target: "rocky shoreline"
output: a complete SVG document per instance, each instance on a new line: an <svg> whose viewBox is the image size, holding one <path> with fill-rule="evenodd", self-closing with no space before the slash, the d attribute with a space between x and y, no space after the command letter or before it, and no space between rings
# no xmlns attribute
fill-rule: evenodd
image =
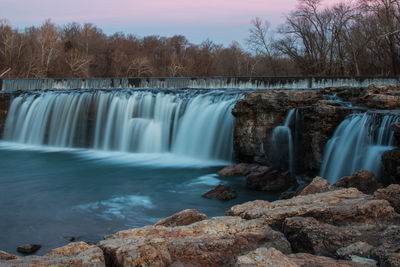
<svg viewBox="0 0 400 267"><path fill-rule="evenodd" d="M321 166L324 147L338 125L350 113L364 112L368 109L380 110L385 113L400 109L400 85L380 86L373 85L366 88L329 88L318 90L272 90L249 92L236 104L233 113L236 118L234 145L239 165L226 167L218 173L222 176L246 176L246 187L255 190L286 190L276 202L257 200L230 207L225 216L210 218L194 210L184 210L153 225L121 231L106 237L97 244L90 245L84 242L73 242L42 256L31 256L21 257L0 251L0 266L222 266L390 266L400 266L400 147L383 153L382 159L385 169L385 182L377 180L371 172L361 170L349 176L343 177L333 184L316 175ZM293 174L284 171L285 167L274 166L273 153L269 150L273 128L284 123L288 112L295 108L301 110L302 122L302 137L296 140L301 156L295 163L298 177L309 182L304 184L297 184ZM225 200L235 195L226 189L220 188L205 196ZM393 125L396 146L400 144L400 123Z"/></svg>
<svg viewBox="0 0 400 267"><path fill-rule="evenodd" d="M226 216L210 218L193 210L186 210L165 219L154 225L122 231L109 236L95 245L89 245L83 242L73 242L66 246L55 249L50 253L43 256L32 256L20 257L0 251L0 266L184 266L377 266L400 266L400 216L399 212L400 185L394 184L367 194L353 187L347 188L328 185L324 179L317 177L298 196L290 199L271 202L257 200L234 206L226 212Z"/></svg>

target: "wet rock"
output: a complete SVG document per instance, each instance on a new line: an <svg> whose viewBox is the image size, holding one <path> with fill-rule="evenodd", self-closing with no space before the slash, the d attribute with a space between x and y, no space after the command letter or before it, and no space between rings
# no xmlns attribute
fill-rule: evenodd
<svg viewBox="0 0 400 267"><path fill-rule="evenodd" d="M340 267L366 267L371 266L369 267L376 266L377 265L372 265L365 263L361 263L352 261L338 260L323 256L316 256L311 254L305 253L299 253L295 254L292 254L288 255L288 258L300 266L305 267Z"/></svg>
<svg viewBox="0 0 400 267"><path fill-rule="evenodd" d="M0 261L3 260L9 260L16 259L19 258L15 255L13 255L3 251L0 251Z"/></svg>
<svg viewBox="0 0 400 267"><path fill-rule="evenodd" d="M200 213L196 210L192 209L188 209L177 213L171 216L161 220L155 224L156 226L161 225L167 227L171 227L187 225L191 224L195 222L207 219L206 215L202 213Z"/></svg>
<svg viewBox="0 0 400 267"><path fill-rule="evenodd" d="M234 206L226 212L227 215L234 216L239 216L247 219L264 218L269 224L280 228L286 218L295 216L312 217L323 223L328 223L334 225L345 225L355 223L362 223L366 225L370 224L374 225L379 223L390 222L399 220L399 216L386 200L376 200L373 196L362 193L355 188L349 188L321 193L299 196L286 200L280 200L270 203L270 202L258 200Z"/></svg>
<svg viewBox="0 0 400 267"><path fill-rule="evenodd" d="M123 231L119 232L103 241L99 244L106 256L107 264L111 266L193 266L226 266L233 265L239 255L262 246L267 247L273 247L285 253L290 253L290 245L282 233L272 230L262 219L250 220L244 220L238 217L217 217L184 226L173 227L151 226Z"/></svg>
<svg viewBox="0 0 400 267"><path fill-rule="evenodd" d="M392 184L400 184L400 148L384 152L382 156L382 162L384 166L386 177L387 175L387 183Z"/></svg>
<svg viewBox="0 0 400 267"><path fill-rule="evenodd" d="M394 208L396 212L400 214L400 185L398 184L393 184L385 188L378 189L374 194L375 198L378 199L383 199L388 201L393 208Z"/></svg>
<svg viewBox="0 0 400 267"><path fill-rule="evenodd" d="M352 187L356 188L362 192L366 194L372 194L378 189L383 187L383 186L377 179L373 173L367 170L360 170L350 176L346 176L341 178L335 183L334 182L334 186L339 187L347 188Z"/></svg>
<svg viewBox="0 0 400 267"><path fill-rule="evenodd" d="M374 247L369 244L365 242L360 241L349 245L345 247L339 248L336 252L337 257L342 259L351 260L351 257L354 255L366 258L370 258L371 257L371 253Z"/></svg>
<svg viewBox="0 0 400 267"><path fill-rule="evenodd" d="M228 186L220 185L217 186L217 187L202 195L202 197L207 198L214 198L225 201L233 199L237 197L237 194L235 190Z"/></svg>
<svg viewBox="0 0 400 267"><path fill-rule="evenodd" d="M357 99L357 104L371 108L378 109L396 109L400 108L400 85L371 85L363 91L362 95Z"/></svg>
<svg viewBox="0 0 400 267"><path fill-rule="evenodd" d="M334 190L335 188L331 186L327 180L321 177L318 176L314 178L311 183L304 188L304 189L298 194L302 196L312 194L325 192Z"/></svg>
<svg viewBox="0 0 400 267"><path fill-rule="evenodd" d="M361 235L361 233L355 229L339 227L328 224L319 223L316 219L309 217L292 217L285 220L282 228L284 233L291 245L294 252L304 252L324 256L335 257L338 249L344 246L346 246L354 242L356 237Z"/></svg>
<svg viewBox="0 0 400 267"><path fill-rule="evenodd" d="M274 191L279 190L286 189L296 183L296 179L288 172L281 173L277 170L267 167L259 168L251 172L246 178L246 185L249 189L265 191Z"/></svg>
<svg viewBox="0 0 400 267"><path fill-rule="evenodd" d="M224 168L218 172L218 175L223 176L244 176L248 175L251 171L259 167L261 165L256 164L238 163L240 164L228 166Z"/></svg>
<svg viewBox="0 0 400 267"><path fill-rule="evenodd" d="M252 266L277 267L300 267L295 262L291 260L280 251L274 248L267 248L263 247L255 250L249 253L239 257L234 267L248 267Z"/></svg>
<svg viewBox="0 0 400 267"><path fill-rule="evenodd" d="M24 254L31 254L35 252L41 248L41 245L39 244L24 244L26 245L22 245L17 248L17 251Z"/></svg>
<svg viewBox="0 0 400 267"><path fill-rule="evenodd" d="M13 267L20 266L54 266L61 267L68 266L87 267L85 266L101 267L105 266L105 263L102 250L96 246L91 246L83 242L74 242L76 243L71 243L63 247L52 250L51 252L43 256L33 256L17 257L12 259L6 260L0 259L0 266L6 266L4 267L13 266Z"/></svg>

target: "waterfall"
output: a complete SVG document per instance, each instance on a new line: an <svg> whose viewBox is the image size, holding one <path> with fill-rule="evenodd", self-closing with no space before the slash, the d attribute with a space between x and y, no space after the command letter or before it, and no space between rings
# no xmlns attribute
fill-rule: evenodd
<svg viewBox="0 0 400 267"><path fill-rule="evenodd" d="M344 176L349 175L361 169L366 169L372 171L379 179L382 171L381 157L384 151L392 149L393 141L393 132L391 129L391 125L400 119L400 115L390 114L365 113L363 114L353 114L347 117L337 128L333 136L326 144L320 176L326 178L330 183L334 183L340 178Z"/></svg>
<svg viewBox="0 0 400 267"><path fill-rule="evenodd" d="M45 79L0 79L0 87L4 90L34 90L57 89L94 89L149 88L186 88L209 89L228 89L232 88L241 89L299 89L320 88L345 86L350 87L365 87L372 84L396 84L400 83L400 78L396 77L389 78L367 77L216 77L200 78L202 77L186 78L169 77L167 78L87 78L53 79L49 78Z"/></svg>
<svg viewBox="0 0 400 267"><path fill-rule="evenodd" d="M199 91L181 91L173 94L162 92L119 90L105 91L98 90L90 92L71 91L69 92L57 91L41 92L33 94L23 94L12 100L5 127L4 139L10 141L41 146L72 147L81 147L107 151L117 151L139 153L172 153L202 159L231 161L233 157L233 140L234 118L230 113L237 99L242 96L236 93L224 93L217 91L203 93Z"/></svg>
<svg viewBox="0 0 400 267"><path fill-rule="evenodd" d="M272 163L275 167L279 169L288 170L293 174L295 174L295 158L296 152L295 145L295 141L298 141L298 137L297 133L299 132L300 124L301 117L299 109L291 109L288 113L285 120L284 125L279 126L275 127L271 134L270 147L270 156ZM291 127L295 130L295 140L293 139L293 135Z"/></svg>

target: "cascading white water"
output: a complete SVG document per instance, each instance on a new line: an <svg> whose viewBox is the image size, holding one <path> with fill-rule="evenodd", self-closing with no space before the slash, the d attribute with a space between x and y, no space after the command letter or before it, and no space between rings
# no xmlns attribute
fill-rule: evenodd
<svg viewBox="0 0 400 267"><path fill-rule="evenodd" d="M229 94L216 91L201 94L197 91L183 92L173 94L126 90L124 91L65 92L45 92L37 94L26 94L16 97L12 102L6 123L4 138L6 140L35 145L45 145L63 147L86 147L100 150L145 153L160 153L169 152L207 160L232 160L233 154L233 137L234 119L231 113L233 107L240 94Z"/></svg>
<svg viewBox="0 0 400 267"><path fill-rule="evenodd" d="M297 117L298 109L291 109L288 113L286 117L284 125L275 127L272 133L271 138L271 144L270 155L274 160L280 164L287 161L287 167L290 172L294 175L294 149L292 133L290 126L291 122Z"/></svg>
<svg viewBox="0 0 400 267"><path fill-rule="evenodd" d="M349 175L361 169L366 169L372 171L379 178L382 170L381 157L384 151L392 149L393 141L393 132L391 129L391 125L400 119L400 115L391 114L387 115L368 113L363 114L353 114L347 117L337 128L333 136L328 142L326 146L321 169L320 176L326 178L330 183L334 183L340 178L344 176Z"/></svg>

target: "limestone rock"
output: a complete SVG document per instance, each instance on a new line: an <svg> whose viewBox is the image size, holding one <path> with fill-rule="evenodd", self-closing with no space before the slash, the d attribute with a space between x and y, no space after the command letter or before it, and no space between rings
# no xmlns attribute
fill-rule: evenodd
<svg viewBox="0 0 400 267"><path fill-rule="evenodd" d="M17 251L24 254L31 254L35 252L41 248L41 245L37 244L26 244L24 245L18 246Z"/></svg>
<svg viewBox="0 0 400 267"><path fill-rule="evenodd" d="M327 224L319 223L316 219L309 217L292 217L285 220L282 228L284 233L291 245L294 252L304 252L323 256L336 257L336 251L340 248L348 245L354 242L357 236L361 235L361 233L354 229L347 229Z"/></svg>
<svg viewBox="0 0 400 267"><path fill-rule="evenodd" d="M372 224L388 222L400 219L398 215L386 200L376 200L373 196L364 194L354 188L349 188L321 193L299 196L286 200L279 200L271 203L266 201L259 200L233 206L226 214L232 216L239 216L246 219L263 218L267 221L269 225L280 227L286 218L295 216L312 217L323 223L327 223L335 225L343 225L355 223Z"/></svg>
<svg viewBox="0 0 400 267"><path fill-rule="evenodd" d="M239 257L234 267L253 267L257 266L270 267L298 267L300 266L291 260L281 252L274 248L267 248L263 247L255 250L245 255Z"/></svg>
<svg viewBox="0 0 400 267"><path fill-rule="evenodd" d="M362 192L366 194L372 194L378 189L383 187L384 186L380 183L372 172L367 170L360 170L355 173L349 176L345 176L341 178L335 183L334 182L334 186L347 188L352 187L356 188Z"/></svg>
<svg viewBox="0 0 400 267"><path fill-rule="evenodd" d="M327 257L320 256L316 256L311 254L303 253L285 255L279 251L273 248L259 248L254 251L249 252L249 253L239 257L236 263L235 267L263 267L267 266L274 267L315 267L319 266L328 267L361 267L376 266L373 265L342 260L337 260Z"/></svg>
<svg viewBox="0 0 400 267"><path fill-rule="evenodd" d="M305 267L317 267L321 266L326 267L367 267L369 266L372 267L377 265L371 265L369 264L350 261L340 260L336 260L328 257L322 256L316 256L311 254L305 253L299 253L295 254L292 254L288 255L288 258L300 266Z"/></svg>
<svg viewBox="0 0 400 267"><path fill-rule="evenodd" d="M358 104L371 108L378 109L396 109L400 108L400 86L396 84L397 85L372 85L368 86L367 90L364 90L363 94L358 98L357 103Z"/></svg>
<svg viewBox="0 0 400 267"><path fill-rule="evenodd" d="M277 170L270 168L266 167L264 168L260 168L256 170L251 172L246 178L246 186L251 189L255 190L268 191L273 191L285 189L296 183L295 178L288 172L281 173Z"/></svg>
<svg viewBox="0 0 400 267"><path fill-rule="evenodd" d="M307 195L310 194L320 193L330 191L335 189L335 188L331 186L327 180L321 177L318 176L314 178L311 183L304 188L299 194L301 196Z"/></svg>
<svg viewBox="0 0 400 267"><path fill-rule="evenodd" d="M273 230L265 223L263 219L249 220L244 220L238 217L217 217L210 219L201 221L185 226L174 227L150 226L118 232L114 235L108 237L99 244L106 256L107 264L111 266L187 266L191 265L204 266L223 266L235 264L238 255L255 249L261 246L268 247L274 247L280 250L284 253L290 253L290 245L282 233Z"/></svg>
<svg viewBox="0 0 400 267"><path fill-rule="evenodd" d="M238 163L240 164L228 166L224 168L218 172L218 175L223 176L244 176L248 175L251 171L259 167L261 165L256 164Z"/></svg>
<svg viewBox="0 0 400 267"><path fill-rule="evenodd" d="M7 260L3 260L3 258L0 258L0 266L5 267L11 266L15 267L20 266L53 266L57 267L72 266L82 266L101 267L105 266L105 263L102 250L96 246L89 245L83 242L74 242L76 243L71 243L63 247L52 250L51 252L43 256L34 256L18 257L11 259Z"/></svg>
<svg viewBox="0 0 400 267"><path fill-rule="evenodd" d="M372 256L379 260L380 266L400 266L400 245L399 247L400 241L400 225L392 225L386 229L380 237L379 243L380 242L379 246L372 251Z"/></svg>
<svg viewBox="0 0 400 267"><path fill-rule="evenodd" d="M342 259L351 260L351 256L354 255L362 257L369 258L371 257L371 253L374 247L369 244L365 242L359 241L344 247L340 248L336 251L337 256Z"/></svg>
<svg viewBox="0 0 400 267"><path fill-rule="evenodd" d="M202 197L207 198L214 198L225 201L233 199L237 197L237 195L236 191L229 186L219 185L218 186L202 195Z"/></svg>
<svg viewBox="0 0 400 267"><path fill-rule="evenodd" d="M379 189L374 193L375 198L378 199L383 199L388 201L395 210L396 212L400 214L400 185L398 184L392 184L385 188Z"/></svg>
<svg viewBox="0 0 400 267"><path fill-rule="evenodd" d="M384 166L385 172L386 175L388 179L387 183L392 184L392 183L399 184L400 184L400 148L384 152L382 156L382 162Z"/></svg>
<svg viewBox="0 0 400 267"><path fill-rule="evenodd" d="M191 224L195 222L207 219L206 215L202 213L200 213L196 210L192 209L188 209L177 213L171 216L161 220L155 224L156 226L160 225L168 227L182 226Z"/></svg>
<svg viewBox="0 0 400 267"><path fill-rule="evenodd" d="M0 261L3 260L9 260L16 259L19 258L15 255L10 254L4 251L0 251Z"/></svg>

